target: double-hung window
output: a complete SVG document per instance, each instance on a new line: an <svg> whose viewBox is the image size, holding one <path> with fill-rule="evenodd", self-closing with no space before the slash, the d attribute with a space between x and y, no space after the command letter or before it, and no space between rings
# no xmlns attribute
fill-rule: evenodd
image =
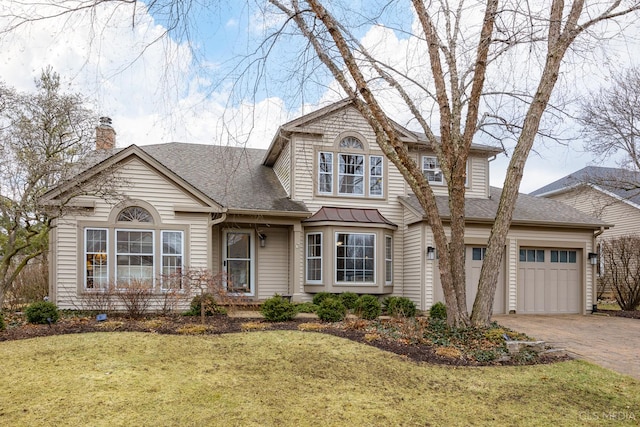
<svg viewBox="0 0 640 427"><path fill-rule="evenodd" d="M162 289L171 289L182 288L181 284L183 260L183 231L162 231L162 247L161 251L162 265L162 278L161 285Z"/></svg>
<svg viewBox="0 0 640 427"><path fill-rule="evenodd" d="M423 156L422 159L422 170L425 177L430 184L440 185L444 184L443 174L437 157L431 156Z"/></svg>
<svg viewBox="0 0 640 427"><path fill-rule="evenodd" d="M353 195L364 195L364 173L365 169L364 160L364 155L350 154L339 154L338 185L338 193L342 195L346 194Z"/></svg>
<svg viewBox="0 0 640 427"><path fill-rule="evenodd" d="M322 233L317 232L317 233L307 233L306 258L306 282L314 284L322 283Z"/></svg>
<svg viewBox="0 0 640 427"><path fill-rule="evenodd" d="M319 166L318 164L319 175L318 192L324 194L333 194L333 153L329 152L319 152Z"/></svg>
<svg viewBox="0 0 640 427"><path fill-rule="evenodd" d="M382 156L373 156L369 156L369 195L372 197L383 197L383 161Z"/></svg>
<svg viewBox="0 0 640 427"><path fill-rule="evenodd" d="M393 257L392 236L385 236L385 284L390 285L393 279L393 266L392 268L393 261Z"/></svg>
<svg viewBox="0 0 640 427"><path fill-rule="evenodd" d="M85 275L85 287L88 289L107 289L109 285L108 241L108 229L103 229L87 228L85 231L85 260L86 264Z"/></svg>
<svg viewBox="0 0 640 427"><path fill-rule="evenodd" d="M154 275L154 232L151 230L116 230L116 282L120 285L122 284L127 285L133 282L147 282L149 286L152 286Z"/></svg>

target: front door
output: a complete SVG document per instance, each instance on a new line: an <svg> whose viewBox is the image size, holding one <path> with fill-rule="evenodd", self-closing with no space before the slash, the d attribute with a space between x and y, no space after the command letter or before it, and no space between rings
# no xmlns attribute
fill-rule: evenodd
<svg viewBox="0 0 640 427"><path fill-rule="evenodd" d="M255 288L254 279L254 253L253 230L227 230L224 234L224 256L223 263L226 279L226 284L228 292L241 293L250 296L254 295Z"/></svg>

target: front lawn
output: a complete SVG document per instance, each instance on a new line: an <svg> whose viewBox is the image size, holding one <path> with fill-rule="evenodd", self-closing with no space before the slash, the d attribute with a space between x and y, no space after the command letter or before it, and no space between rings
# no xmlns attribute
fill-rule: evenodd
<svg viewBox="0 0 640 427"><path fill-rule="evenodd" d="M415 363L397 355L335 336L294 331L266 331L218 335L188 336L141 333L94 333L43 337L23 340L0 342L2 397L0 401L0 424L16 426L45 425L154 425L225 425L324 425L381 425L599 425L614 418L616 423L636 425L640 419L640 382L582 361L574 361L535 366L468 368L437 366Z"/></svg>

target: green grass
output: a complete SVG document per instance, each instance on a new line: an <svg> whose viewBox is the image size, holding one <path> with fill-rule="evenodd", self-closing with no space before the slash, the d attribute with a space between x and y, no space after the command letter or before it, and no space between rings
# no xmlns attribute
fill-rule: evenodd
<svg viewBox="0 0 640 427"><path fill-rule="evenodd" d="M617 416L616 425L635 424L640 420L640 382L581 361L522 367L459 368L417 364L374 348L329 335L294 331L269 331L211 336L187 336L134 333L100 333L56 336L0 343L0 382L2 389L0 400L0 425L24 426L39 425L235 426L292 425L354 426L501 425L601 425L604 417Z"/></svg>

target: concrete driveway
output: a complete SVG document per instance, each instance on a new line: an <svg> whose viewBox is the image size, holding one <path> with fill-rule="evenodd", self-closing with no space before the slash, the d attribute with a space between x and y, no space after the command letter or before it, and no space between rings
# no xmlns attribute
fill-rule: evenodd
<svg viewBox="0 0 640 427"><path fill-rule="evenodd" d="M598 315L495 315L492 319L504 326L564 349L571 355L597 364L601 366L633 377L640 380L640 320Z"/></svg>

